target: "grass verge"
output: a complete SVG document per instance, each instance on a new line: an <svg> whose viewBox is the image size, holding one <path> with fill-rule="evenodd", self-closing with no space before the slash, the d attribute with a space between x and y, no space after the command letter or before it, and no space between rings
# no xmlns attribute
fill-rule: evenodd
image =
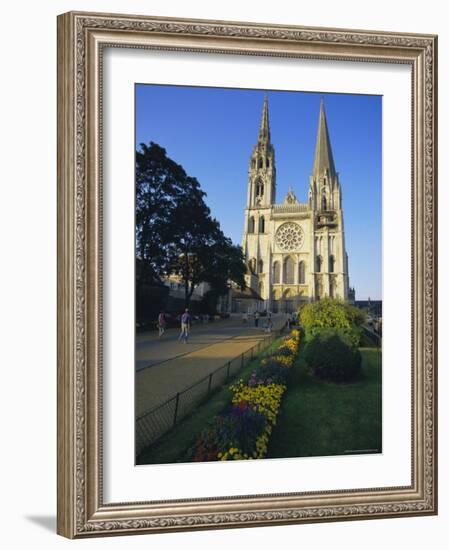
<svg viewBox="0 0 449 550"><path fill-rule="evenodd" d="M284 396L276 428L273 430L268 449L268 458L277 458L355 454L362 452L381 452L382 439L381 424L381 351L371 348L360 348L362 356L362 375L355 383L339 384L320 381L312 377L307 370L301 348L296 363L292 369L287 391Z"/></svg>

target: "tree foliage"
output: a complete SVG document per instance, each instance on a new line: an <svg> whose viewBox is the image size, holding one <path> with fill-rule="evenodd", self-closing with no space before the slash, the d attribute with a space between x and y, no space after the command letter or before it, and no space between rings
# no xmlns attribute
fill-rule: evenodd
<svg viewBox="0 0 449 550"><path fill-rule="evenodd" d="M176 274L183 280L186 306L196 286L202 282L209 282L217 295L225 293L229 279L243 287L245 267L241 248L236 246L223 234L218 221L211 216L210 210L204 200L205 194L196 178L188 176L183 168L168 157L164 148L152 142L148 146L141 143L141 150L136 152L136 253L143 265L142 272L149 281L159 281L171 274Z"/></svg>
<svg viewBox="0 0 449 550"><path fill-rule="evenodd" d="M306 346L304 352L306 361L313 374L320 379L336 382L348 382L354 380L360 375L361 369L361 355L359 349L354 345L351 336L343 331L333 328L323 328L311 337Z"/></svg>
<svg viewBox="0 0 449 550"><path fill-rule="evenodd" d="M155 143L149 145L141 144L141 150L136 152L136 254L142 263L142 279L146 279L152 282L161 280L161 276L169 271L169 266L172 261L175 251L170 234L172 229L167 222L173 218L173 214L178 202L187 189L188 181L184 169L166 156L166 151Z"/></svg>
<svg viewBox="0 0 449 550"><path fill-rule="evenodd" d="M337 329L349 335L353 338L354 343L358 345L361 335L361 327L365 321L365 314L357 308L342 300L326 297L324 299L302 306L299 312L300 320L309 338L324 328L330 328Z"/></svg>

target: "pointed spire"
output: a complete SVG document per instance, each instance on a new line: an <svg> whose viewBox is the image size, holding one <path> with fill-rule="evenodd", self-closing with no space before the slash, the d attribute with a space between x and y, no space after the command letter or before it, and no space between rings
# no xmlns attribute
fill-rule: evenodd
<svg viewBox="0 0 449 550"><path fill-rule="evenodd" d="M328 170L330 175L332 178L336 176L336 172L332 152L328 130L324 106L324 100L321 98L320 110L315 155L313 170L313 176L317 178L321 176Z"/></svg>
<svg viewBox="0 0 449 550"><path fill-rule="evenodd" d="M267 94L265 94L264 97L263 109L261 123L259 133L259 142L265 142L270 143L270 133L269 122L268 105Z"/></svg>

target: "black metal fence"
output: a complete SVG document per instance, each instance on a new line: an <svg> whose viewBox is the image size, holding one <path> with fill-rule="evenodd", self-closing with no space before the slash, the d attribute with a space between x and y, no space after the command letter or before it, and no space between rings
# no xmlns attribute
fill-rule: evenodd
<svg viewBox="0 0 449 550"><path fill-rule="evenodd" d="M274 331L268 334L251 348L228 362L182 391L177 393L163 403L137 417L135 434L136 456L140 454L144 448L154 443L163 435L187 415L193 411L196 406L212 392L230 381L244 366L272 343L284 331L285 325L280 330Z"/></svg>

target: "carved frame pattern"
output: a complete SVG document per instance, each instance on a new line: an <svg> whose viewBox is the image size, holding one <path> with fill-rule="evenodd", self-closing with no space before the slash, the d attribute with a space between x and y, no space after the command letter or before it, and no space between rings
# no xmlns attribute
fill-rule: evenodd
<svg viewBox="0 0 449 550"><path fill-rule="evenodd" d="M58 533L71 538L203 528L235 527L432 514L437 513L436 369L436 272L437 237L436 232L436 66L437 36L269 25L234 22L207 21L71 12L58 17ZM256 495L156 502L104 504L102 499L101 382L102 370L101 263L101 53L104 46L164 49L226 54L283 56L364 62L406 63L412 66L413 176L412 186L413 240L412 260L413 376L412 401L412 486L276 495Z"/></svg>

